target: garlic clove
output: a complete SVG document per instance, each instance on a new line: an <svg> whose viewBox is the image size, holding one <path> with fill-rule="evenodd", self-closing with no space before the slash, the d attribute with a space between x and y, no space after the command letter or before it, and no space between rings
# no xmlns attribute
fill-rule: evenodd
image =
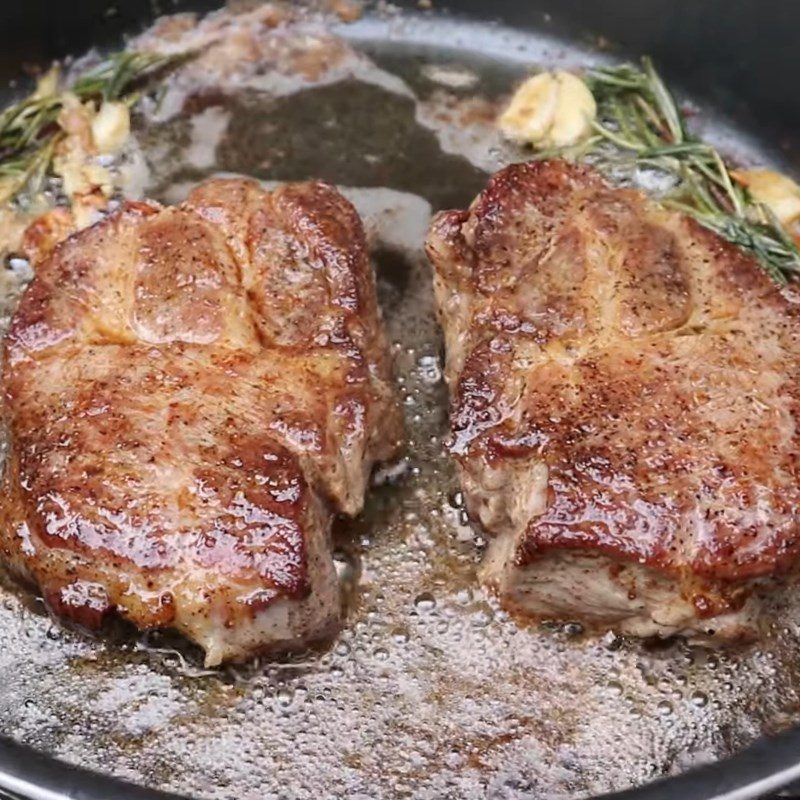
<svg viewBox="0 0 800 800"><path fill-rule="evenodd" d="M507 138L523 143L535 143L540 141L546 134L552 122L558 100L558 84L551 72L545 72L528 79L516 91L508 107L499 118L498 123L500 129Z"/></svg>
<svg viewBox="0 0 800 800"><path fill-rule="evenodd" d="M547 135L546 147L564 147L573 145L588 137L592 129L592 122L596 118L597 110L596 102L590 90L580 78L567 72L557 72L556 77L558 85L558 100L554 117Z"/></svg>
<svg viewBox="0 0 800 800"><path fill-rule="evenodd" d="M731 174L735 180L746 187L754 200L767 206L783 226L788 229L793 227L800 219L800 186L790 178L773 170L754 169L736 171Z"/></svg>
<svg viewBox="0 0 800 800"><path fill-rule="evenodd" d="M77 158L70 154L55 157L53 163L53 172L62 178L62 187L64 194L70 197L77 194L82 194L91 190L91 186L84 171L82 158Z"/></svg>
<svg viewBox="0 0 800 800"><path fill-rule="evenodd" d="M102 154L113 153L120 149L127 139L130 132L130 118L128 106L124 103L107 101L103 103L91 124L93 140L97 151Z"/></svg>
<svg viewBox="0 0 800 800"><path fill-rule="evenodd" d="M53 65L49 70L38 78L35 91L31 96L32 99L43 99L51 97L57 94L60 78L60 71L58 65Z"/></svg>
<svg viewBox="0 0 800 800"><path fill-rule="evenodd" d="M530 144L536 147L563 147L575 144L588 136L597 113L596 103L590 89L579 77L563 71L541 73L527 80L518 88L509 105L497 121L504 136L517 142Z"/></svg>

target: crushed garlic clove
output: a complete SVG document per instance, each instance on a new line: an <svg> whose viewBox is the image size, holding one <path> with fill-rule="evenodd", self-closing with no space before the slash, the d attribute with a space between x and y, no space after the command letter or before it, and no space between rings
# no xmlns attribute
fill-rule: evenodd
<svg viewBox="0 0 800 800"><path fill-rule="evenodd" d="M63 155L59 155L54 158L53 165L53 172L62 178L62 189L65 195L69 197L91 191L91 185L84 171L83 159L75 156L73 152Z"/></svg>
<svg viewBox="0 0 800 800"><path fill-rule="evenodd" d="M63 107L57 121L66 135L58 144L53 161L53 172L62 178L62 189L73 204L77 197L98 192L109 198L114 192L114 180L111 171L97 162L96 155L110 152L120 147L129 136L129 108L123 103L105 102L98 113L92 103L82 103L73 95L65 94Z"/></svg>
<svg viewBox="0 0 800 800"><path fill-rule="evenodd" d="M747 188L754 200L767 206L785 229L794 228L800 221L800 185L787 176L772 170L755 169L735 171L731 173L736 181Z"/></svg>
<svg viewBox="0 0 800 800"><path fill-rule="evenodd" d="M54 160L53 167L54 173L62 177L62 186L64 194L71 198L98 190L104 195L108 197L112 195L114 190L114 182L110 171L106 168L71 152L64 156L57 156Z"/></svg>
<svg viewBox="0 0 800 800"><path fill-rule="evenodd" d="M71 149L81 148L84 152L91 152L94 146L92 136L91 125L94 114L94 107L92 103L82 103L77 96L69 92L64 92L61 97L62 101L62 107L57 120L58 124L67 135L67 147Z"/></svg>
<svg viewBox="0 0 800 800"><path fill-rule="evenodd" d="M596 101L588 87L580 78L565 71L541 73L525 81L517 90L506 109L497 121L502 132L507 138L539 148L564 147L579 143L591 133L592 125L597 113Z"/></svg>
<svg viewBox="0 0 800 800"><path fill-rule="evenodd" d="M592 129L592 123L596 117L597 107L592 93L581 79L569 73L559 71L557 78L559 86L558 101L556 111L548 138L548 147L564 147L576 144L589 136Z"/></svg>
<svg viewBox="0 0 800 800"><path fill-rule="evenodd" d="M515 93L508 107L499 118L498 123L501 130L508 138L525 143L536 143L544 139L552 123L558 100L558 84L550 73L542 73L525 81Z"/></svg>
<svg viewBox="0 0 800 800"><path fill-rule="evenodd" d="M43 99L52 97L57 94L60 80L60 71L58 65L53 65L49 70L38 78L36 88L31 97L33 99Z"/></svg>
<svg viewBox="0 0 800 800"><path fill-rule="evenodd" d="M102 154L110 154L116 152L124 145L130 134L130 116L128 107L125 103L105 101L92 121L91 127L94 144L98 152Z"/></svg>

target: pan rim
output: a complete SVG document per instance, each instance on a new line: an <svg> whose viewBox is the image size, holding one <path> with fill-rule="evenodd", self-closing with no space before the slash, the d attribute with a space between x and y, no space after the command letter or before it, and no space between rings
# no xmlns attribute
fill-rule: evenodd
<svg viewBox="0 0 800 800"><path fill-rule="evenodd" d="M775 736L763 736L741 751L715 762L691 768L678 775L660 778L641 786L596 796L594 800L745 800L762 797L800 779L800 725ZM132 783L126 780L77 766L2 735L0 739L0 789L25 800L170 800L196 800L188 796L170 793Z"/></svg>

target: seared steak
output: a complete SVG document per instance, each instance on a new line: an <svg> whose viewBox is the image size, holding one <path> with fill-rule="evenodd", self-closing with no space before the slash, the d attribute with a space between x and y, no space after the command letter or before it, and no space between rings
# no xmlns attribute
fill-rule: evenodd
<svg viewBox="0 0 800 800"><path fill-rule="evenodd" d="M457 460L469 513L493 536L481 575L507 606L544 619L578 620L640 636L681 634L710 639L753 635L762 590L795 566L800 552L800 493L798 416L800 337L798 296L773 284L752 258L681 214L665 210L634 190L609 187L593 169L547 161L514 165L496 174L468 210L443 212L434 220L427 244L447 349L447 374L452 396L452 453Z"/></svg>
<svg viewBox="0 0 800 800"><path fill-rule="evenodd" d="M352 206L333 188L321 183L287 185L265 194L255 182L216 179L197 188L181 207L165 208L149 203L129 203L103 221L65 241L35 267L35 278L23 296L6 340L3 385L10 440L0 512L0 546L8 565L37 584L54 613L94 629L114 610L141 628L174 627L204 647L209 666L264 650L298 646L324 635L339 619L337 580L329 544L331 514L359 512L372 465L395 454L401 431L361 222Z"/></svg>

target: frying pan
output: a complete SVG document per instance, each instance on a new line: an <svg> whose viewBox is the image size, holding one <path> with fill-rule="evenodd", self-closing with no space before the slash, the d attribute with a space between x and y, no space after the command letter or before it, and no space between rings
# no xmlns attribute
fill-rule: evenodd
<svg viewBox="0 0 800 800"><path fill-rule="evenodd" d="M409 121L410 101L350 85L260 106L250 98L227 114L241 139L221 145L221 167L274 181L320 176L346 187L378 228L374 244L385 314L413 412L411 436L434 434L413 442L412 470L403 487L377 490L365 517L337 534L343 571L368 584L371 575L391 575L384 597L379 587L361 591L348 610L345 632L330 654L210 675L192 673L197 654L166 637L142 646L129 636L95 643L52 625L32 596L4 587L0 622L0 719L0 790L17 799L153 800L172 797L501 797L584 796L635 786L612 796L622 798L761 798L800 778L800 640L790 599L774 643L744 654L699 652L677 642L655 649L607 638L595 643L561 631L520 630L471 590L478 547L459 527L458 506L436 511L444 521L419 520L420 512L432 513L425 481L445 495L455 487L436 438L445 423L442 385L411 387L434 368L439 344L429 319L425 267L402 239L420 238L420 215L448 205L464 205L481 186L488 166L466 161L443 135L436 140ZM371 12L343 33L372 56L383 72L408 77L422 62L466 63L487 76L481 88L496 98L537 60L576 63L651 54L669 82L702 107L710 133L744 158L766 159L796 173L800 170L800 97L796 90L799 6L794 2L706 0L451 1L446 9L422 10L409 4L400 15ZM0 79L18 80L22 67L115 45L162 13L215 8L217 3L123 1L66 3L31 0L0 7ZM197 167L151 179L151 196L169 200L173 186L205 177ZM437 690L421 694L450 648L458 652ZM315 126L323 116L353 122L341 135L333 124L323 139ZM371 146L392 150L374 169L358 160ZM249 149L275 146L284 155L252 165ZM259 783L265 761L276 776ZM409 326L422 329L421 339L409 340ZM261 119L254 133L241 118ZM304 756L293 759L286 735ZM328 771L341 756L347 768ZM382 618L392 619L392 630L380 628Z"/></svg>

